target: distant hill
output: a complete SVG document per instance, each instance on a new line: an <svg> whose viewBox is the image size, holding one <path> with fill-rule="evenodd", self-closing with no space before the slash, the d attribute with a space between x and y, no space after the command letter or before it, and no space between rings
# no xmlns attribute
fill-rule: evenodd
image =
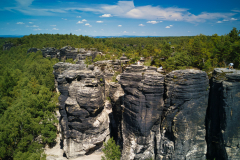
<svg viewBox="0 0 240 160"><path fill-rule="evenodd" d="M20 38L26 35L0 35L0 38Z"/></svg>

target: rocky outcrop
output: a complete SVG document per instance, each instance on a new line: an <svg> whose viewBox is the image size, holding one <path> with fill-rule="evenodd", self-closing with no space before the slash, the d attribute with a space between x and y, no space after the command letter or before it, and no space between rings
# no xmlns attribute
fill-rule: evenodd
<svg viewBox="0 0 240 160"><path fill-rule="evenodd" d="M142 160L146 159L167 160L200 160L213 159L234 160L239 159L240 155L239 146L239 118L240 112L238 108L240 103L240 71L223 69L215 69L209 87L209 80L206 73L202 71L190 69L173 71L165 75L161 74L159 70L155 67L148 67L140 65L132 65L128 66L128 61L123 55L122 59L113 61L109 60L95 62L93 65L77 64L73 64L60 62L54 65L54 74L58 91L62 94L59 98L59 111L61 115L60 121L64 152L68 158L81 156L89 154L97 150L101 150L102 143L112 136L120 147L122 151L122 160ZM115 74L124 71L119 76Z"/></svg>
<svg viewBox="0 0 240 160"><path fill-rule="evenodd" d="M206 160L207 146L205 138L206 137L205 120L206 112L208 105L208 78L206 73L202 71L196 70L182 70L174 71L166 75L165 82L165 94L164 114L162 115L162 119L160 127L160 134L157 138L157 154L156 159L167 160L167 159L178 160Z"/></svg>
<svg viewBox="0 0 240 160"><path fill-rule="evenodd" d="M5 50L9 50L14 46L13 43L9 42L5 42L5 44L3 46L3 52Z"/></svg>
<svg viewBox="0 0 240 160"><path fill-rule="evenodd" d="M147 67L135 65L130 65L132 66L126 68L125 72L121 75L120 79L120 83L125 93L124 98L124 104L122 107L122 126L123 144L122 159L143 159L155 157L155 149L156 127L154 126L159 126L158 123L161 117L164 105L163 97L164 91L164 75L161 74L153 70L148 70Z"/></svg>
<svg viewBox="0 0 240 160"><path fill-rule="evenodd" d="M43 57L58 58L59 58L60 53L59 50L53 47L49 47L41 49Z"/></svg>
<svg viewBox="0 0 240 160"><path fill-rule="evenodd" d="M213 73L213 76L210 82L210 87L209 106L207 114L207 132L208 152L208 156L207 158L211 160L216 159L225 160L229 159L230 160L235 160L240 159L240 145L239 147L240 141L240 112L239 108L240 104L240 70L232 70L221 68L216 68Z"/></svg>
<svg viewBox="0 0 240 160"><path fill-rule="evenodd" d="M103 143L110 135L109 122L110 124L109 115L112 111L111 105L108 101L104 102L105 98L104 91L104 85L100 85L105 82L100 82L101 75L97 72L84 68L80 64L61 63L61 62L54 65L54 73L57 83L57 88L61 94L59 98L59 111L61 115L60 123L62 132L63 148L64 152L68 158L76 157L85 155L90 153L101 148Z"/></svg>

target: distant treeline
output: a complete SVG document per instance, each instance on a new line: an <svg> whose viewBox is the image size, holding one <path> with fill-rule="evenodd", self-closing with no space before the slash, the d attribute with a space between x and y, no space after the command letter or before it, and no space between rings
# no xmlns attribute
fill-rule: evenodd
<svg viewBox="0 0 240 160"><path fill-rule="evenodd" d="M234 63L234 68L240 68L240 32L234 27L229 34L220 36L216 34L210 36L200 35L188 37L152 37L120 38L93 38L86 36L51 34L41 34L25 36L21 38L0 38L0 46L2 46L7 42L11 41L14 46L10 50L0 51L0 147L0 159L44 159L41 148L46 144L52 144L56 137L56 131L54 113L57 101L57 95L54 91L53 65L58 62L58 59L43 58L41 52L27 54L27 50L32 47L41 49L44 47L54 47L59 49L67 45L77 48L95 48L103 53L103 55L98 55L94 61L108 59L116 59L122 56L123 52L131 60L130 63L134 63L142 57L146 58L145 65L162 66L167 72L175 69L194 68L201 69L210 72L216 67L226 67L230 62Z"/></svg>

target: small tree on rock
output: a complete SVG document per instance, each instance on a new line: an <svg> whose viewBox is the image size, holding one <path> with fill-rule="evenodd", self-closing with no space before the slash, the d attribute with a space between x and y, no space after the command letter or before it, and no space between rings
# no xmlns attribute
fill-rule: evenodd
<svg viewBox="0 0 240 160"><path fill-rule="evenodd" d="M104 141L104 146L103 151L105 155L103 158L103 155L101 160L120 160L121 156L121 153L118 145L116 145L114 140L112 139L114 138L110 138L106 144Z"/></svg>

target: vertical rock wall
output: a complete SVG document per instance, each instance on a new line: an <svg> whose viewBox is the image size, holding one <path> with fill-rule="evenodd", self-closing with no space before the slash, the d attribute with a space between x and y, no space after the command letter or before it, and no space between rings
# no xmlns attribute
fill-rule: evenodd
<svg viewBox="0 0 240 160"><path fill-rule="evenodd" d="M112 111L110 103L104 103L105 96L104 93L104 86L100 80L101 75L97 72L91 71L93 70L82 69L81 65L75 64L76 65L65 63L57 63L54 67L54 74L57 79L58 90L61 94L59 98L59 102L60 104L59 109L61 116L60 124L61 126L62 132L63 148L64 152L68 158L76 157L88 154L100 148L105 140L109 137L110 133L109 126L110 121L109 119L109 115Z"/></svg>
<svg viewBox="0 0 240 160"><path fill-rule="evenodd" d="M162 120L160 128L161 135L159 135L160 139L157 144L157 154L156 159L166 160L170 159L175 160L206 160L207 145L205 138L206 134L205 125L205 120L206 112L208 104L208 78L205 72L197 70L177 70L179 71L174 71L166 75L165 82L165 90L166 96L164 109L164 113L162 116Z"/></svg>
<svg viewBox="0 0 240 160"><path fill-rule="evenodd" d="M120 83L125 93L124 100L124 104L122 110L122 128L123 142L122 159L140 159L155 158L155 147L156 127L152 127L158 124L162 113L164 102L163 104L164 84L164 76L154 70L148 70L148 67L133 65L126 68L126 70L122 75L121 73Z"/></svg>
<svg viewBox="0 0 240 160"><path fill-rule="evenodd" d="M235 160L240 159L240 71L221 68L216 68L213 73L213 76L210 83L211 87L209 99L209 107L207 115L207 130L208 152L208 156L207 158L211 160L216 159L225 160L229 159L230 160Z"/></svg>

